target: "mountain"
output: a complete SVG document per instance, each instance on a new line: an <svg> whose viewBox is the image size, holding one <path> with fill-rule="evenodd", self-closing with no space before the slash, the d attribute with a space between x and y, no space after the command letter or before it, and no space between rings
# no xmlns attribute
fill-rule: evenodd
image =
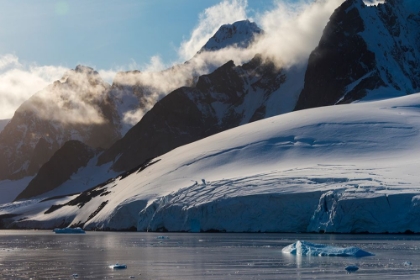
<svg viewBox="0 0 420 280"><path fill-rule="evenodd" d="M0 132L1 132L10 120L8 119L4 119L6 120L0 120Z"/></svg>
<svg viewBox="0 0 420 280"><path fill-rule="evenodd" d="M205 57L205 53L220 50L228 47L247 48L257 36L264 32L254 23L246 20L224 25L223 24L194 57L182 64L178 64L162 71L142 72L137 70L117 73L110 90L110 94L115 102L122 125L120 131L122 136L132 127L161 99L169 93L179 88L186 86L191 87L195 86L199 76L207 74L212 72L228 61L226 60L217 61L212 58Z"/></svg>
<svg viewBox="0 0 420 280"><path fill-rule="evenodd" d="M420 93L408 96L380 101L303 110L258 121L234 128L181 147L147 162L133 170L77 195L54 198L55 192L50 192L51 199L34 199L0 206L0 214L9 214L8 219L2 219L8 227L23 228L50 228L60 225L82 226L86 229L136 229L140 231L170 231L283 232L420 232L418 176L420 144Z"/></svg>
<svg viewBox="0 0 420 280"><path fill-rule="evenodd" d="M347 0L334 12L326 26L319 44L311 54L309 58L304 87L296 106L296 110L352 102L358 100L378 99L409 94L420 91L420 15L417 9L412 9L413 2L398 0L389 0L382 4L367 6L363 0Z"/></svg>
<svg viewBox="0 0 420 280"><path fill-rule="evenodd" d="M228 24L222 25L219 29L208 41L201 49L199 53L206 51L214 51L229 47L233 47L246 48L255 40L256 36L263 34L263 30L258 27L255 23L248 20L242 20L244 21L239 21L232 24Z"/></svg>
<svg viewBox="0 0 420 280"><path fill-rule="evenodd" d="M65 143L39 170L37 175L28 185L15 199L20 200L27 198L34 197L52 190L58 187L65 182L70 179L71 175L77 172L81 166L86 166L90 159L92 159L98 151L89 147L81 142L76 140L70 140Z"/></svg>
<svg viewBox="0 0 420 280"><path fill-rule="evenodd" d="M208 75L200 76L194 87L182 87L170 93L161 100L120 140L102 154L97 163L102 164L113 161L112 169L116 171L127 171L147 160L165 153L175 148L195 141L219 132L244 124L265 118L268 115L275 115L281 112L281 99L277 102L277 107L267 111L270 100L283 94L283 87L287 79L287 72L283 69L277 69L273 63L263 60L260 56L256 56L253 60L240 66L235 66L232 60Z"/></svg>
<svg viewBox="0 0 420 280"><path fill-rule="evenodd" d="M107 148L122 136L117 129L119 121L112 100L108 94L109 85L100 78L98 73L91 68L83 66L79 66L72 70L68 71L61 80L55 82L43 90L35 94L18 108L13 117L5 128L0 132L0 180L21 178L25 176L32 176L36 174L41 166L49 160L53 154L69 140L79 140L90 146L97 148Z"/></svg>
<svg viewBox="0 0 420 280"><path fill-rule="evenodd" d="M0 206L0 223L8 227L29 227L83 226L88 229L130 229L160 231L237 231L360 232L419 232L417 179L419 140L419 94L412 94L419 90L419 10L412 9L415 2L390 0L382 4L368 6L362 0L346 0L332 15L316 48L310 55L307 62L282 69L260 54L244 63L225 62L221 65L201 61L198 54L188 62L163 71L150 73L136 71L120 73L104 95L109 96L114 127L123 137L100 154L95 153L72 166L70 173L59 174L52 187L23 196L24 200ZM214 36L221 46L240 46L228 36L233 27L227 26ZM49 183L48 172L41 172L28 184L42 186ZM49 142L40 140L36 158L42 158ZM40 169L50 170L62 160L53 164L47 163ZM75 156L84 154L85 148L80 147L80 151L73 150ZM307 110L299 110L337 104L341 105ZM236 26L250 26L246 21ZM376 99L389 99L381 102L371 102ZM246 38L235 28L239 37ZM117 172L124 172L111 180ZM218 51L209 47L209 53Z"/></svg>

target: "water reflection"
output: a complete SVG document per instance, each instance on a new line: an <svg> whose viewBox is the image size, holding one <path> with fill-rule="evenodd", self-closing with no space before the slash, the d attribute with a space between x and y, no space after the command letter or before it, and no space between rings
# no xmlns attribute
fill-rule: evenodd
<svg viewBox="0 0 420 280"><path fill-rule="evenodd" d="M418 248L419 236L406 236L376 235L370 236L332 235L262 234L167 234L170 239L157 239L158 234L150 233L113 233L89 232L84 235L58 235L45 231L0 231L0 279L29 279L60 278L68 279L76 272L80 279L128 279L132 277L139 279L288 279L305 278L331 279L351 277L393 279L398 275L410 278L420 278L420 256ZM374 252L377 256L360 259L333 257L294 256L282 253L281 249L297 240L305 240L344 247L355 246ZM347 275L344 267L355 263L361 268L353 275ZM127 264L127 269L118 271L111 270L108 266L117 262Z"/></svg>

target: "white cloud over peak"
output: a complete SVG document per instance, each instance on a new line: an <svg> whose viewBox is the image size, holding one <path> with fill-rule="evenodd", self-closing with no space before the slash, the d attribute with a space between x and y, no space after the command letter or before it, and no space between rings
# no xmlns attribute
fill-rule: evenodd
<svg viewBox="0 0 420 280"><path fill-rule="evenodd" d="M41 90L54 81L60 79L61 77L68 69L60 66L48 66L26 65L20 63L18 57L12 54L7 54L0 57L0 119L8 119L12 117L16 109L33 94Z"/></svg>
<svg viewBox="0 0 420 280"><path fill-rule="evenodd" d="M247 4L247 0L225 0L220 3L204 10L199 16L199 22L192 32L191 37L187 40L182 42L178 52L181 60L188 60L194 56L214 33L218 30L221 25L234 22L248 18L246 12Z"/></svg>
<svg viewBox="0 0 420 280"><path fill-rule="evenodd" d="M342 4L345 0L320 0L316 1L303 0L292 3L286 3L283 1L277 1L275 9L268 11L257 16L256 20L265 33L254 45L255 52L265 55L276 62L280 66L286 67L296 63L300 63L306 61L310 53L318 44L327 23L334 10Z"/></svg>

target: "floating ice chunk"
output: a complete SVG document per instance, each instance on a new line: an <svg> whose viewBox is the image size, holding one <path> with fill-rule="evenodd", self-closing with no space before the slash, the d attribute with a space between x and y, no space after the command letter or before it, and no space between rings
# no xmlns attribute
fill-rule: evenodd
<svg viewBox="0 0 420 280"><path fill-rule="evenodd" d="M169 236L157 236L157 239L169 239Z"/></svg>
<svg viewBox="0 0 420 280"><path fill-rule="evenodd" d="M348 266L344 269L349 273L356 272L359 268L355 265L349 265L351 266Z"/></svg>
<svg viewBox="0 0 420 280"><path fill-rule="evenodd" d="M75 279L76 277L77 279L79 275L76 273L75 273L71 276Z"/></svg>
<svg viewBox="0 0 420 280"><path fill-rule="evenodd" d="M85 233L85 232L82 228L78 227L76 228L56 228L53 230L56 234L60 234L64 233L69 234L74 234Z"/></svg>
<svg viewBox="0 0 420 280"><path fill-rule="evenodd" d="M127 265L123 264L115 263L117 264L110 265L109 267L113 269L127 269Z"/></svg>
<svg viewBox="0 0 420 280"><path fill-rule="evenodd" d="M354 257L358 257L373 256L374 254L368 252L356 247L351 247L345 248L337 247L321 244L317 244L304 241L298 241L294 243L283 248L282 251L283 253L287 253L295 255L312 256L331 256Z"/></svg>
<svg viewBox="0 0 420 280"><path fill-rule="evenodd" d="M412 265L412 263L408 261L406 261L402 264L405 266L407 266L407 267Z"/></svg>

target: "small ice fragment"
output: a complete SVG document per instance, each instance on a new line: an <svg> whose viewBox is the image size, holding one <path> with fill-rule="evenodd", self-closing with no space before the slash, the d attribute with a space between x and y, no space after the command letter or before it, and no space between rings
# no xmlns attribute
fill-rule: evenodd
<svg viewBox="0 0 420 280"><path fill-rule="evenodd" d="M408 261L406 261L402 264L407 267L412 265L412 263Z"/></svg>
<svg viewBox="0 0 420 280"><path fill-rule="evenodd" d="M117 263L113 265L108 266L111 268L114 269L126 269L127 267L127 265L123 264L119 264Z"/></svg>
<svg viewBox="0 0 420 280"><path fill-rule="evenodd" d="M349 273L356 272L359 268L355 265L349 265L351 266L348 266L344 269Z"/></svg>
<svg viewBox="0 0 420 280"><path fill-rule="evenodd" d="M129 279L134 279L136 277L134 276L130 276Z"/></svg>
<svg viewBox="0 0 420 280"><path fill-rule="evenodd" d="M72 274L73 279L74 278L78 278L79 275L77 273L73 273L75 274Z"/></svg>
<svg viewBox="0 0 420 280"><path fill-rule="evenodd" d="M82 228L78 227L74 228L55 228L53 231L57 234L74 234L85 233L85 232Z"/></svg>
<svg viewBox="0 0 420 280"><path fill-rule="evenodd" d="M169 239L169 236L157 236L157 239Z"/></svg>
<svg viewBox="0 0 420 280"><path fill-rule="evenodd" d="M304 241L299 241L294 243L283 248L282 251L284 253L288 253L293 255L312 256L329 256L352 257L359 257L371 256L375 255L369 252L368 252L356 247L349 247L345 248L330 246L329 245L312 243Z"/></svg>

